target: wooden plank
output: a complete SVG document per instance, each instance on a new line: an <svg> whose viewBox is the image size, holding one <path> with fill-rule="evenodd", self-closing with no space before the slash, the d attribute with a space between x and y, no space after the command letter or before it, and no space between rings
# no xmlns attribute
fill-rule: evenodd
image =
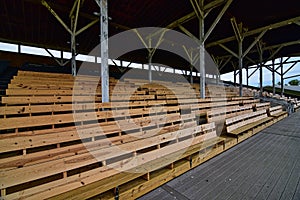
<svg viewBox="0 0 300 200"><path fill-rule="evenodd" d="M49 103L53 103L80 102L92 102L96 101L97 102L101 102L101 97L93 96L76 96L73 100L73 96L56 96L52 95L54 96L28 96L24 97L20 96L6 96L2 97L2 103L5 104L14 105L18 104L21 105Z"/></svg>
<svg viewBox="0 0 300 200"><path fill-rule="evenodd" d="M62 142L66 142L74 140L83 139L94 137L101 136L108 134L117 133L121 131L128 131L132 129L138 129L143 128L145 129L151 127L153 131L138 130L130 134L131 137L142 135L146 136L148 132L158 134L160 129L165 130L159 126L168 123L182 122L182 120L188 121L195 118L193 115L179 115L179 113L174 113L163 116L164 115L159 116L145 117L127 120L121 120L114 122L107 123L103 123L99 124L101 129L96 124L87 126L78 126L76 130L74 126L74 128L69 130L61 130L57 132L52 132L52 128L48 132L44 131L40 134L37 133L33 134L23 134L21 133L17 135L7 134L7 136L2 137L0 141L0 152L6 152L49 145L58 143ZM124 137L118 137L125 142ZM156 123L157 127L152 126ZM168 129L169 125L164 128ZM80 132L80 138L78 134L79 134Z"/></svg>
<svg viewBox="0 0 300 200"><path fill-rule="evenodd" d="M37 95L41 96L60 95L83 95L101 95L101 93L100 89L96 90L87 90L89 89L81 90L58 90L42 89L44 90L38 89L39 90L33 89L6 89L6 95L13 96L39 96Z"/></svg>
<svg viewBox="0 0 300 200"><path fill-rule="evenodd" d="M67 199L82 198L86 198L94 196L100 193L102 193L116 186L116 185L120 185L130 181L142 175L135 173L133 174L129 173L121 173L121 175L117 174L110 177L112 178L105 178L91 184L87 184L86 178L83 182L86 184L84 185L78 184L79 186L83 186L72 191L62 194L53 198L57 199L64 199L69 198ZM138 173L139 169L143 169L146 165L149 170L154 171L150 169L158 169L162 167L166 161L171 160L174 156L175 155L172 155L168 156L164 156L157 158L154 160L148 163L143 164L139 167L135 168ZM51 193L47 192L46 188L45 187L46 192L43 193L44 196L48 196L46 195L52 196ZM182 153L182 157L186 157L188 155L189 151L190 150L187 150L183 155ZM59 192L63 192L61 191L68 187L63 186L63 189L61 185ZM194 151L195 152L199 151L199 145L194 145L197 146ZM69 188L70 186L74 188L75 184L73 184L73 187L70 183ZM54 192L57 193L58 189L55 189ZM200 146L205 146L202 142ZM191 146L189 149L191 149L195 146ZM99 176L98 172L96 176ZM35 198L39 196L34 196ZM52 187L47 187L50 188Z"/></svg>
<svg viewBox="0 0 300 200"><path fill-rule="evenodd" d="M88 154L77 155L70 158L61 159L22 168L12 170L5 172L0 172L2 183L0 187L1 189L29 181L37 179L54 174L60 173L64 171L73 169L97 162L100 160L98 159L103 160L124 154L124 152L115 151L113 147L110 147L106 150L96 151L92 153L95 155L102 156L96 159L92 156ZM130 143L119 145L115 149L121 149L126 151L126 154L131 151L135 151L139 149L143 149L155 144L160 141L164 143L166 141L174 140L180 133L180 137L184 137L195 133L201 131L202 125L197 127L193 128L192 127L193 131L187 129L183 131L172 132L167 134L157 136L146 139L135 141L134 145ZM163 155L167 155L175 149L179 150L190 144L196 144L203 140L204 135L200 135L195 138L185 140L181 142L178 142L178 145L171 144L163 148L151 151L149 154L155 156L150 158L145 156L147 153L136 156L143 158L143 162L149 161L155 157L157 158L156 151L163 153ZM122 168L132 168L129 164L128 166L119 166ZM215 132L212 132L212 136L209 136L208 139L215 136ZM15 179L11 179L12 176ZM41 169L48 169L44 170Z"/></svg>
<svg viewBox="0 0 300 200"><path fill-rule="evenodd" d="M252 106L250 105L243 106L239 106L233 105L235 106L228 106L221 108L214 108L207 111L207 120L208 122L217 121L223 121L227 118L229 118L237 115L244 114L252 112Z"/></svg>
<svg viewBox="0 0 300 200"><path fill-rule="evenodd" d="M54 77L67 78L71 79L75 78L70 74L56 73L41 72L27 71L18 70L18 76L32 76L37 77L35 76L44 77Z"/></svg>
<svg viewBox="0 0 300 200"><path fill-rule="evenodd" d="M0 130L1 130L30 127L50 125L71 123L76 122L80 122L104 119L114 118L127 117L139 115L146 115L158 113L164 113L169 110L164 107L160 107L140 108L119 110L105 111L96 111L92 108L93 104L88 104L92 107L88 108L85 104L79 104L77 105L73 105L71 109L78 110L82 110L86 112L82 113L59 114L49 115L31 116L27 116L4 118L0 119ZM174 107L173 110L178 110L178 108ZM24 106L21 111L23 110Z"/></svg>
<svg viewBox="0 0 300 200"><path fill-rule="evenodd" d="M184 173L190 169L190 165L189 161L181 160L174 164L174 166L173 170L169 170L165 168L162 169L158 171L154 171L151 175L151 179L147 182L143 181L139 181L140 179L125 184L120 187L120 198L125 199L137 198L165 183L178 176ZM194 161L193 164L193 168L194 167L200 164L214 156L218 154L220 151L218 152L214 150L210 155L207 154L202 156L204 157L199 161ZM203 147L199 148L195 147L194 150L199 151L203 149ZM100 195L100 199L104 196ZM195 155L199 156L199 153ZM222 148L221 146L221 150L222 152ZM203 146L205 146L204 143ZM105 198L107 197L106 195Z"/></svg>
<svg viewBox="0 0 300 200"><path fill-rule="evenodd" d="M196 127L197 124L192 122L187 122L180 126L176 125L172 125L166 126L162 129L158 128L151 129L151 131L139 131L135 133L132 133L129 135L116 136L89 142L85 142L84 144L78 144L32 153L20 156L17 156L1 159L0 171L10 169L22 167L40 163L57 159L85 153L89 151L98 150L102 148L110 147L112 143L115 145L130 142L132 142L141 138L151 137L172 131L183 130L183 132L185 128ZM28 136L16 138L11 138L0 140L2 147L3 152L14 150L30 148L30 149L34 149L34 147L45 146L52 144L89 138L101 135L102 136L110 134L115 132L117 133L121 131L118 126L107 126L102 128L102 132L96 127L86 128L84 129L85 135L81 130L80 137L76 131L63 132L59 132L55 134L39 135ZM94 134L88 134L92 132Z"/></svg>
<svg viewBox="0 0 300 200"><path fill-rule="evenodd" d="M24 114L37 113L58 112L78 110L92 110L92 109L96 110L104 108L109 109L113 109L117 110L122 109L132 109L140 107L153 107L154 110L155 108L156 107L165 106L166 102L167 101L161 101L157 100L155 101L144 101L126 102L94 103L83 103L85 104L80 103L76 104L57 104L47 105L49 104L38 105L8 106L0 106L0 115L11 115ZM174 111L179 109L178 107L174 106L170 107L166 106L165 108L169 111Z"/></svg>

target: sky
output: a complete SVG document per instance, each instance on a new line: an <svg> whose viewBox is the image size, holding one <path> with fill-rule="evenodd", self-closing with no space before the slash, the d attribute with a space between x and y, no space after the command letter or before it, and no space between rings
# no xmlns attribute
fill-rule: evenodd
<svg viewBox="0 0 300 200"><path fill-rule="evenodd" d="M37 55L46 56L50 56L45 49L35 47L25 46L21 45L21 53L33 54ZM0 51L18 52L18 47L16 44L12 44L0 42ZM272 74L269 70L264 67L263 70L263 86L272 85ZM259 69L249 78L249 85L254 86L259 86ZM287 77L300 74L300 61L288 72L283 77ZM95 57L80 54L76 56L76 60L92 62L96 62ZM230 81L234 82L233 72L221 75L221 80ZM60 51L48 49L55 58L60 58ZM63 52L63 57L68 60L71 56L71 52ZM243 84L246 84L246 71L247 70L243 69ZM136 63L132 63L131 67L138 68L142 68L141 64ZM290 80L295 79L299 79L300 81L300 76L293 78L284 80L284 84L287 84ZM280 76L277 74L275 74L275 83L277 84L280 80ZM300 60L300 57L291 57L288 61ZM293 64L284 64L284 71L285 71ZM249 76L254 70L256 69L249 69ZM237 84L239 81L239 75L236 76ZM275 63L279 63L279 59L275 59ZM100 58L97 58L97 63L100 63ZM115 63L119 63L120 62L114 59ZM111 60L109 60L109 64L113 64ZM126 65L130 63L124 63L124 60L122 64ZM166 71L171 72L172 70L167 69ZM265 64L271 64L270 61ZM145 65L145 69L149 66ZM175 73L181 73L180 71ZM277 70L280 72L280 69Z"/></svg>
<svg viewBox="0 0 300 200"><path fill-rule="evenodd" d="M263 70L263 86L273 85L272 84L272 74L269 70L264 67ZM249 85L254 86L259 86L259 70L257 70L249 79ZM300 62L299 62L289 71L283 77L287 77L300 74ZM221 80L230 81L234 82L233 72L232 72L221 75ZM243 69L243 84L246 84L246 71L247 70ZM300 80L300 76L289 79L284 80L284 84L289 84L287 83L291 80L296 79ZM276 84L280 81L280 77L279 75L275 73L275 84ZM287 61L291 61L300 60L300 57L292 57ZM283 68L285 73L285 71L293 64L285 64ZM250 74L256 69L249 69L248 73ZM238 84L239 82L239 75L237 75L236 79ZM279 58L278 60L277 58L276 63L279 62ZM271 64L271 62L267 62L266 64ZM276 71L280 72L280 68Z"/></svg>

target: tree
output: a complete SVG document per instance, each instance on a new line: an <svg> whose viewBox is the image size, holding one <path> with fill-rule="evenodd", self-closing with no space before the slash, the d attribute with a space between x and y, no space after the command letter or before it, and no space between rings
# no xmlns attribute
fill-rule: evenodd
<svg viewBox="0 0 300 200"><path fill-rule="evenodd" d="M290 85L299 85L299 80L295 79L288 82Z"/></svg>

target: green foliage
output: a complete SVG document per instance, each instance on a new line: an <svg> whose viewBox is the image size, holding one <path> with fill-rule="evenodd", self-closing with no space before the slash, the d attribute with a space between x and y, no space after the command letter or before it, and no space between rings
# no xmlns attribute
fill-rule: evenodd
<svg viewBox="0 0 300 200"><path fill-rule="evenodd" d="M299 85L299 80L295 79L288 82L290 85Z"/></svg>

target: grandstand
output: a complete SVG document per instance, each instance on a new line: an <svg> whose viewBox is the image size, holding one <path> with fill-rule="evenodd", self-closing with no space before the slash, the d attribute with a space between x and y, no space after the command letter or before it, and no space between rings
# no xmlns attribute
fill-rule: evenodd
<svg viewBox="0 0 300 200"><path fill-rule="evenodd" d="M0 17L4 28L0 29L0 88L1 94L0 117L0 199L208 199L240 199L244 198L273 199L300 199L299 138L298 125L300 101L297 97L290 97L264 91L262 87L257 90L242 84L243 76L241 70L255 63L262 74L262 67L268 68L275 74L282 64L290 62L282 58L299 55L299 27L300 17L298 0L278 6L267 0L269 10L264 9L264 4L259 1L207 0L203 1L143 1L75 0L42 1L29 0L17 1L5 0L0 2L0 7L5 9ZM224 83L220 80L220 74L239 69L239 85ZM122 34L125 29L127 34L124 41L115 46L115 41L107 38ZM117 52L127 48L132 42L140 48L115 57ZM281 58L281 65L274 63L273 68L264 65L266 61ZM248 17L248 8L257 10L256 17ZM169 29L141 29L150 26L162 26ZM3 49L1 45L16 47L16 51ZM99 38L99 30L101 42L98 50L93 49ZM180 40L183 36L189 38L190 43ZM25 53L26 48L40 53ZM175 50L166 51L174 46L179 53L175 55ZM298 64L295 60L287 72ZM281 79L287 73L281 70ZM132 33L136 40L131 40ZM154 31L147 35L148 30Z"/></svg>

